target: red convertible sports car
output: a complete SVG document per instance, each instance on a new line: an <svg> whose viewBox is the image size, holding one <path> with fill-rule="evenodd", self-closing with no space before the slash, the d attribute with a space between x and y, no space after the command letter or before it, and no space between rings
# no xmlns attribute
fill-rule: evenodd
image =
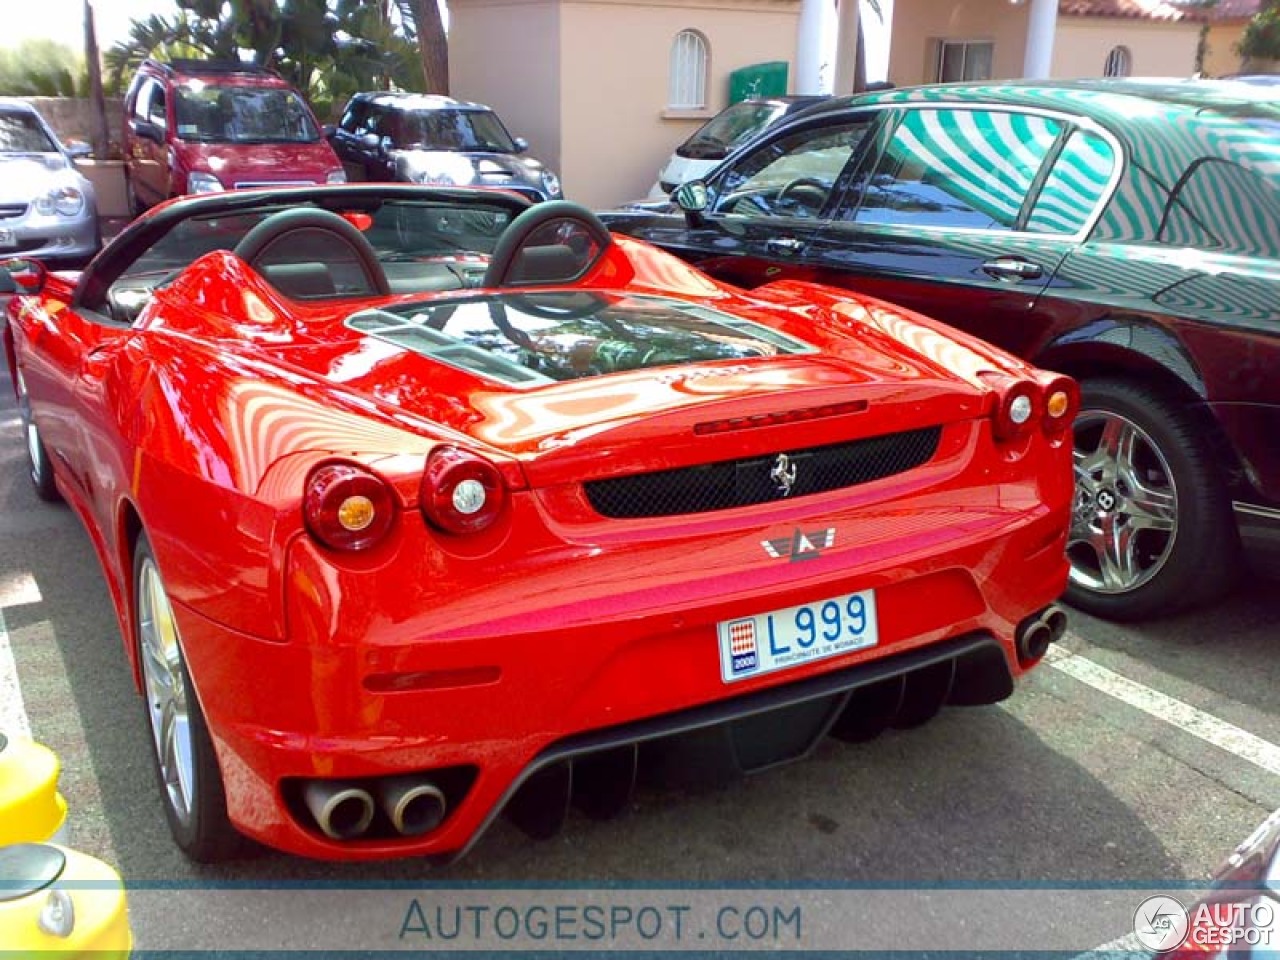
<svg viewBox="0 0 1280 960"><path fill-rule="evenodd" d="M1064 588L1072 488L1070 426L1078 403L1075 385L923 317L865 298L795 281L738 291L641 242L610 235L592 213L562 201L530 206L513 194L400 185L359 185L226 193L171 201L134 222L79 276L47 273L33 261L6 260L0 278L11 293L4 338L38 494L64 498L82 518L99 556L143 697L169 823L178 845L195 860L229 855L241 833L290 852L328 858L461 855L500 811L535 836L555 831L572 802L596 817L622 809L644 761L664 770L752 771L802 755L826 733L853 740L927 720L942 705L1000 701L1066 626L1053 602Z"/></svg>

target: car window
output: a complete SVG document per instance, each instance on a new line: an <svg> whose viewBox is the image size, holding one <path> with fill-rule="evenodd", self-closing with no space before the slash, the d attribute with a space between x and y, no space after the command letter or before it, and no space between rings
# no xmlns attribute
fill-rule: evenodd
<svg viewBox="0 0 1280 960"><path fill-rule="evenodd" d="M361 101L352 101L348 106L339 124L340 128L352 134L360 134L365 132L366 120L368 113L368 104Z"/></svg>
<svg viewBox="0 0 1280 960"><path fill-rule="evenodd" d="M1103 197L1114 173L1116 162L1115 150L1107 140L1095 132L1078 129L1072 132L1045 179L1025 226L1028 232L1073 235L1084 229Z"/></svg>
<svg viewBox="0 0 1280 960"><path fill-rule="evenodd" d="M1267 178L1229 161L1209 159L1198 164L1184 179L1171 198L1158 241L1177 246L1190 246L1240 255L1280 259L1280 175Z"/></svg>
<svg viewBox="0 0 1280 960"><path fill-rule="evenodd" d="M57 149L35 116L25 112L0 112L0 153L54 153Z"/></svg>
<svg viewBox="0 0 1280 960"><path fill-rule="evenodd" d="M906 111L868 180L862 184L855 203L841 218L869 223L1012 230L1038 172L1064 127L1061 120L1011 112L962 109L919 109Z"/></svg>
<svg viewBox="0 0 1280 960"><path fill-rule="evenodd" d="M167 101L165 88L158 84L154 84L147 110L147 120L164 130L167 126L167 117L166 106Z"/></svg>
<svg viewBox="0 0 1280 960"><path fill-rule="evenodd" d="M401 147L450 151L473 151L511 153L516 150L513 140L495 113L485 110L428 109L404 114Z"/></svg>
<svg viewBox="0 0 1280 960"><path fill-rule="evenodd" d="M726 156L731 148L742 143L772 123L787 110L784 103L742 101L727 108L701 127L681 145L680 150L688 156L696 156L704 152L711 158Z"/></svg>
<svg viewBox="0 0 1280 960"><path fill-rule="evenodd" d="M220 85L194 82L178 87L175 112L178 136L187 141L217 143L289 143L314 142L320 135L307 107L296 93L289 89Z"/></svg>
<svg viewBox="0 0 1280 960"><path fill-rule="evenodd" d="M840 175L875 123L875 115L868 114L849 122L802 130L769 142L746 156L714 184L710 212L729 216L815 218L821 213Z"/></svg>
<svg viewBox="0 0 1280 960"><path fill-rule="evenodd" d="M151 98L156 88L155 82L145 78L140 84L133 106L133 115L134 119L145 122L147 121Z"/></svg>

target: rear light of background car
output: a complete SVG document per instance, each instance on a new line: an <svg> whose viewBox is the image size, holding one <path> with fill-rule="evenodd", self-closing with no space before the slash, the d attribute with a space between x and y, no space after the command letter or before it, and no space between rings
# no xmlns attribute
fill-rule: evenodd
<svg viewBox="0 0 1280 960"><path fill-rule="evenodd" d="M1046 433L1053 435L1059 434L1071 427L1079 408L1079 388L1075 381L1068 377L1055 376L1042 382L1044 405L1043 427Z"/></svg>
<svg viewBox="0 0 1280 960"><path fill-rule="evenodd" d="M503 512L507 501L507 486L497 467L476 455L454 447L445 446L435 449L428 458L422 482L420 498L421 508L427 521L442 531L453 534L467 534L480 532L493 524Z"/></svg>
<svg viewBox="0 0 1280 960"><path fill-rule="evenodd" d="M361 467L351 464L328 463L313 469L308 477L303 500L304 519L308 530L314 538L322 544L336 550L357 551L372 547L386 536L394 522L396 503L392 488L382 479Z"/></svg>

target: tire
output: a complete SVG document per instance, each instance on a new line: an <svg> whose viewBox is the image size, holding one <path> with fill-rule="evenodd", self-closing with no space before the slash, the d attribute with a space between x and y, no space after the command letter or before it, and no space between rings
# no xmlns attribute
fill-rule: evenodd
<svg viewBox="0 0 1280 960"><path fill-rule="evenodd" d="M1102 379L1083 381L1081 410L1074 424L1075 497L1067 552L1072 565L1066 600L1087 613L1112 620L1135 620L1169 614L1215 598L1226 591L1239 564L1239 542L1223 473L1207 433L1175 401L1144 386L1120 380Z"/></svg>
<svg viewBox="0 0 1280 960"><path fill-rule="evenodd" d="M135 642L143 679L144 711L150 736L152 756L166 816L174 841L187 857L196 862L211 863L228 859L241 853L243 841L229 821L222 777L208 730L185 661L176 621L148 540L143 534L136 545L133 569L133 589L135 617Z"/></svg>
<svg viewBox="0 0 1280 960"><path fill-rule="evenodd" d="M17 388L19 408L26 444L29 479L38 497L47 502L57 502L62 499L57 489L52 462L44 445L34 418L22 373L17 373Z"/></svg>

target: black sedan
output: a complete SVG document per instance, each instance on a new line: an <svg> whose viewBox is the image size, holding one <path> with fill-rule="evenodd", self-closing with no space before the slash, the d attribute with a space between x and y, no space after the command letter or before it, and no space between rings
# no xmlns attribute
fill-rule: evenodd
<svg viewBox="0 0 1280 960"><path fill-rule="evenodd" d="M1211 598L1227 588L1239 571L1243 545L1271 566L1280 554L1280 94L1238 83L1078 81L923 87L836 100L784 122L727 159L705 180L685 184L666 210L621 210L603 215L611 229L657 243L721 279L751 288L787 278L850 287L939 318L1082 382L1083 401L1074 437L1078 493L1069 549L1073 572L1067 598L1084 610L1118 619L1151 617Z"/></svg>

